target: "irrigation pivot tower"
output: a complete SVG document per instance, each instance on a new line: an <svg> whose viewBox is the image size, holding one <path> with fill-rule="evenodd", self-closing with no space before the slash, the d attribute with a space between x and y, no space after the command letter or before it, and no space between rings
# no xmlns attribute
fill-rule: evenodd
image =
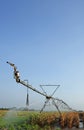
<svg viewBox="0 0 84 130"><path fill-rule="evenodd" d="M56 98L53 97L54 94L59 87L61 85L53 85L55 86L57 86L53 93L50 95L47 94L44 90L42 86L46 86L44 85L40 85L40 87L41 87L43 92L41 92L35 88L27 82L25 80L21 80L20 77L19 71L18 71L16 66L14 66L16 65L12 63L7 61L6 63L8 63L12 68L13 66L14 72L14 77L17 83L19 83L28 88L32 90L33 91L34 91L39 94L47 98L46 99L46 100L44 105L40 112L42 112L46 105L49 101L51 99L53 104L56 108L58 111L61 117L61 112L60 108L63 108L63 105L66 109L71 110L72 110L67 103L66 104L63 100ZM52 85L45 85L48 86L52 86Z"/></svg>
<svg viewBox="0 0 84 130"><path fill-rule="evenodd" d="M48 103L50 99L52 100L52 104L56 107L60 114L60 111L58 107L53 98L47 98L46 99L46 100L40 112L42 112L44 108L45 108ZM46 85L40 85L41 88L43 92L43 94L44 92L46 96L48 96L46 92L43 88L43 86L55 86L56 87L52 94L49 96L52 97L60 86L61 85L52 85L48 84Z"/></svg>

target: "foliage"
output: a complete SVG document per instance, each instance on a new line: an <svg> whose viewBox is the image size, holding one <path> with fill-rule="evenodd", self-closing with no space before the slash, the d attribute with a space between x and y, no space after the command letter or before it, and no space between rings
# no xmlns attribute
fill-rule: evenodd
<svg viewBox="0 0 84 130"><path fill-rule="evenodd" d="M79 126L79 114L76 112L67 112L69 113L64 113L62 114L60 123L62 128L66 127L71 128L74 126L78 128Z"/></svg>
<svg viewBox="0 0 84 130"><path fill-rule="evenodd" d="M26 111L1 111L0 109L0 129L3 130L54 130L54 125L56 130L57 120L58 118L59 120L59 114L56 112L41 112L43 113L36 112L32 111L34 112ZM79 114L76 112L64 112L66 113L62 113L62 114L59 121L60 127L64 128L65 127L72 128L73 126L78 127L79 125ZM57 130L61 130L61 128L57 128Z"/></svg>
<svg viewBox="0 0 84 130"><path fill-rule="evenodd" d="M57 112L55 113L56 112L52 113L53 112L49 113L46 112L42 113L36 112L20 111L16 111L12 110L8 111L4 111L0 110L0 129L3 130L40 130L38 129L43 130L52 130L51 124L53 124L54 123L57 116L58 116Z"/></svg>

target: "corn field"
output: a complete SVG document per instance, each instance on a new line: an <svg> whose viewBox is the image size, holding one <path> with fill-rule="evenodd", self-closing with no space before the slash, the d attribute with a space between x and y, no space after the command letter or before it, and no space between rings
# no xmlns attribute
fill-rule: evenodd
<svg viewBox="0 0 84 130"><path fill-rule="evenodd" d="M0 110L0 129L3 130L24 130L22 129L27 130L54 130L54 126L55 128L56 129L59 125L59 128L60 130L67 127L68 128L72 128L73 126L77 128L79 127L79 118L81 115L84 122L84 113L72 112L62 112L61 117L58 116L60 115L56 112L43 112L41 113L33 111L16 111L18 110L14 111Z"/></svg>

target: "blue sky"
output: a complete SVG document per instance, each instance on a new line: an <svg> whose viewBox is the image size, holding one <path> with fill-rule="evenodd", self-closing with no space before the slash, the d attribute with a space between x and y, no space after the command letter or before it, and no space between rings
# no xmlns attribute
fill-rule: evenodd
<svg viewBox="0 0 84 130"><path fill-rule="evenodd" d="M27 0L23 1L24 0L1 0L0 3L0 75L1 73L0 80L0 107L21 107L25 106L26 94L26 88L19 84L17 84L13 78L13 71L10 66L5 63L8 61L15 63L17 67L20 72L21 78L22 80L27 79L31 85L41 91L39 84L60 84L60 87L56 93L55 93L54 97L58 97L58 98L63 100L73 108L73 109L84 110L84 104L83 100L84 96L84 78L83 80L84 74L84 16L84 1L74 0L30 0L32 1ZM30 103L30 107L34 108L35 107L40 106L45 99L40 95L33 92L29 89ZM44 88L48 93L52 93L55 88L51 87Z"/></svg>

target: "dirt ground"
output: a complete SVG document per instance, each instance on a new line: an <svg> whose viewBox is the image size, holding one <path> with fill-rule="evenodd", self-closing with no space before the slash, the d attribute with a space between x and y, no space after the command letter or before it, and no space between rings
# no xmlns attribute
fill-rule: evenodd
<svg viewBox="0 0 84 130"><path fill-rule="evenodd" d="M61 130L84 130L84 128L78 128L72 127L74 128L66 128L62 129L61 127ZM56 126L55 128L52 130L56 130Z"/></svg>
<svg viewBox="0 0 84 130"><path fill-rule="evenodd" d="M76 128L68 129L70 128L66 128L61 130L84 130L84 128Z"/></svg>
<svg viewBox="0 0 84 130"><path fill-rule="evenodd" d="M82 129L80 128L81 129L76 128L78 129L73 128L75 129L72 128L72 129L65 128L67 129L61 129L64 130L84 130L84 129Z"/></svg>

